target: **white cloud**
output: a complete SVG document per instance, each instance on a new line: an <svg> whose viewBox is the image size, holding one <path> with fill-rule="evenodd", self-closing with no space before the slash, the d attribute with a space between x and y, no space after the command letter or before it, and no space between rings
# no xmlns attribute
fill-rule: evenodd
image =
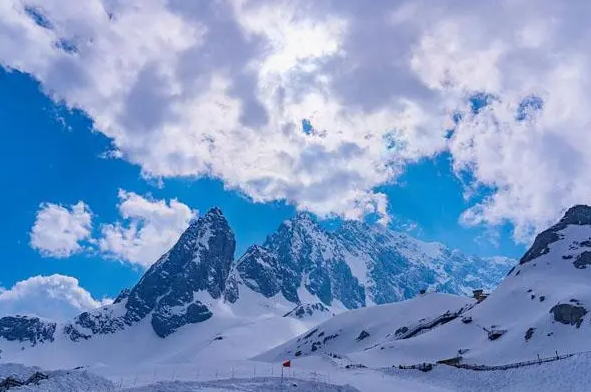
<svg viewBox="0 0 591 392"><path fill-rule="evenodd" d="M102 235L98 242L101 251L107 255L131 263L147 267L154 263L157 259L174 245L182 233L188 226L195 213L189 207L175 199L169 201L148 199L134 193L120 190L119 195L120 200L119 211L124 221L111 224L107 224L102 227Z"/></svg>
<svg viewBox="0 0 591 392"><path fill-rule="evenodd" d="M80 287L77 278L55 274L50 276L35 276L18 282L11 288L7 290L0 290L0 317L10 315L32 315L59 321L71 319L82 312L102 306L111 302L108 298L101 301L95 300L84 288Z"/></svg>
<svg viewBox="0 0 591 392"><path fill-rule="evenodd" d="M44 256L55 257L59 258L68 257L83 250L82 242L89 239L91 235L92 215L90 209L84 202L80 201L77 204L67 207L49 203L42 204L36 216L36 220L30 233L30 245Z"/></svg>
<svg viewBox="0 0 591 392"><path fill-rule="evenodd" d="M223 0L204 2L173 0L88 0L27 0L26 5L35 6L51 21L52 29L37 26L24 11L22 0L11 0L0 3L0 63L33 74L55 97L84 110L94 121L97 129L112 139L118 156L140 165L147 176L214 176L258 201L283 199L320 215L338 214L353 219L370 212L386 213L387 197L374 191L376 186L394 181L407 163L447 150L452 154L457 172L470 171L473 186L484 185L492 189L492 196L464 213L463 222L498 224L508 220L516 225L515 237L523 241L573 203L591 203L591 187L585 171L591 164L587 126L591 122L590 99L591 52L586 48L590 37L591 2L564 3L551 0L508 0L485 2L468 0L358 1L335 0L313 1ZM521 100L533 94L544 99L543 110L532 112L526 121L515 119ZM466 97L484 91L495 96L488 107L476 115L470 113ZM445 136L455 110L462 112L464 118L449 141ZM303 118L310 120L314 130L304 134L301 124ZM76 52L62 50L64 40L76 46Z"/></svg>

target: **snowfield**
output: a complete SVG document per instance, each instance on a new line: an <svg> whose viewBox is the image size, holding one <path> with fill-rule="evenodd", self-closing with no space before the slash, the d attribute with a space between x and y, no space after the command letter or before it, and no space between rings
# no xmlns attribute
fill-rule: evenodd
<svg viewBox="0 0 591 392"><path fill-rule="evenodd" d="M551 363L503 371L470 371L439 365L430 372L422 372L417 370L381 369L340 369L316 358L309 358L296 365L301 374L295 378L285 378L282 386L280 378L276 376L244 378L233 378L205 381L162 381L134 387L129 386L133 380L128 380L126 385L119 386L119 381L110 381L89 371L69 371L47 372L51 377L38 385L15 389L15 391L48 392L112 392L116 391L143 392L190 392L197 391L216 392L239 391L250 392L285 391L328 392L380 392L384 391L435 392L553 392L557 391L588 392L591 381L590 363L591 355L587 354ZM9 375L22 375L24 379L38 369L28 368L18 365L0 365L0 380ZM320 381L313 381L326 376L326 372L330 372L330 384L325 378Z"/></svg>
<svg viewBox="0 0 591 392"><path fill-rule="evenodd" d="M360 392L356 389L348 385L342 386L298 379L285 379L282 381L276 378L254 378L247 380L233 379L205 382L161 382L155 385L127 389L124 391L135 392L183 392L204 391L213 392L240 391L244 392L273 391L279 392L294 391L327 392Z"/></svg>
<svg viewBox="0 0 591 392"><path fill-rule="evenodd" d="M254 359L265 361L279 361L292 358L323 353L338 354L341 360L351 353L364 351L383 346L393 337L396 337L396 332L405 328L409 331L422 325L426 325L437 317L446 313L455 313L474 305L475 301L471 298L447 294L432 293L401 302L359 309L339 314L300 336Z"/></svg>

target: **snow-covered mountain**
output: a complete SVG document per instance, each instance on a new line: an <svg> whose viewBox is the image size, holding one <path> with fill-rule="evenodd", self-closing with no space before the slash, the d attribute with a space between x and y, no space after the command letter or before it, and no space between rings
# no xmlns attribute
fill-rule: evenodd
<svg viewBox="0 0 591 392"><path fill-rule="evenodd" d="M462 305L462 300L453 305L455 300L442 301L442 297L429 295L393 304L357 310L340 314L317 326L312 330L260 357L270 361L328 353L336 354L354 363L372 367L415 364L425 362L433 363L460 355L464 363L494 365L534 360L539 356L548 357L591 350L591 313L591 207L579 205L571 208L558 223L538 235L531 247L516 266L491 295L481 303ZM324 337L339 335L325 342Z"/></svg>
<svg viewBox="0 0 591 392"><path fill-rule="evenodd" d="M406 234L359 222L346 222L334 232L326 231L306 214L300 214L293 219L282 223L276 232L267 238L263 245L252 246L238 262L231 279L232 285L229 297L231 301L238 296L239 288L244 286L269 298L279 294L292 303L299 304L311 301L328 307L336 305L341 308L352 309L374 304L383 304L415 297L423 290L460 294L471 294L474 289L491 290L505 277L510 268L516 264L515 260L501 257L481 258L464 254L456 250L451 250L440 244L421 241Z"/></svg>
<svg viewBox="0 0 591 392"><path fill-rule="evenodd" d="M429 291L471 295L474 289L483 289L487 291L495 288L515 263L513 259L502 257L483 258L465 254L457 250L452 250L439 243L424 242L404 233L389 230L380 226L373 226L357 221L350 221L344 223L334 234L343 251L347 265L356 266L358 278L364 283L369 303L382 304L413 298L418 295L422 289Z"/></svg>
<svg viewBox="0 0 591 392"><path fill-rule="evenodd" d="M199 324L211 319L216 311L249 318L267 315L293 317L318 322L344 310L397 301L416 296L423 289L452 293L467 293L476 288L491 288L498 282L516 262L505 258L484 259L452 251L440 244L420 241L405 234L357 222L347 222L335 231L327 231L305 213L285 222L260 245L252 245L240 259L234 260L235 236L220 209L215 208L193 221L174 246L153 265L133 288L122 291L113 304L77 316L72 322L61 324L26 316L8 316L0 319L0 338L6 341L17 341L31 346L64 338L74 342L88 340L98 335L109 335L128 329L140 323L149 324L157 337L166 338L185 326Z"/></svg>

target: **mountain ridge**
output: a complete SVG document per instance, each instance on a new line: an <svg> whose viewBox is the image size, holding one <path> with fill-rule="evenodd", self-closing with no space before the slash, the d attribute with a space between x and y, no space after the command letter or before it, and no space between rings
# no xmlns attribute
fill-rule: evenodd
<svg viewBox="0 0 591 392"><path fill-rule="evenodd" d="M490 263L491 271L484 272L488 260L450 250L441 244L423 242L406 234L357 222L346 222L333 233L324 229L305 212L281 223L276 231L268 235L262 245L251 245L241 257L234 258L236 242L230 225L219 208L213 208L204 215L193 220L174 246L152 265L133 288L123 290L111 305L80 314L71 323L57 324L24 316L0 319L0 339L27 341L33 346L41 342L50 342L60 333L73 341L87 340L97 335L115 333L148 319L157 337L165 338L184 326L204 322L213 316L212 308L218 301L237 308L242 297L254 297L263 308L249 312L273 310L277 315L293 317L327 317L344 310L397 301L413 297L423 289L466 294L473 288L489 288L516 263L508 258L504 262Z"/></svg>

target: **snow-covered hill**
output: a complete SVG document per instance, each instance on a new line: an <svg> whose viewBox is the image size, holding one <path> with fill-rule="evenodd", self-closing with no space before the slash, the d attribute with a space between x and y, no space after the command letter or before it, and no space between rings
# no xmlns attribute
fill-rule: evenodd
<svg viewBox="0 0 591 392"><path fill-rule="evenodd" d="M326 351L346 354L349 361L371 367L381 367L387 365L405 365L436 361L461 356L464 363L493 365L513 363L545 357L591 350L591 314L591 206L575 206L567 211L564 217L555 225L538 235L530 249L494 292L483 302L464 308L445 323L434 326L431 319L412 313L417 309L437 309L438 296L428 296L395 304L370 308L341 314L309 331L298 338L259 357L268 360L277 360L281 358L320 354ZM320 339L321 345L317 345L320 331L331 336L339 335L329 344ZM455 308L450 305L441 307L440 312L430 312L432 318L447 308L452 314ZM411 333L418 327L422 328L418 334ZM462 306L460 300L455 307L456 311Z"/></svg>
<svg viewBox="0 0 591 392"><path fill-rule="evenodd" d="M431 293L412 299L400 302L358 309L339 314L298 337L291 340L256 358L264 361L277 362L290 358L294 359L311 355L328 355L342 359L350 353L360 352L380 347L392 340L403 339L412 334L423 333L462 314L473 306L475 302L472 298L447 294Z"/></svg>

